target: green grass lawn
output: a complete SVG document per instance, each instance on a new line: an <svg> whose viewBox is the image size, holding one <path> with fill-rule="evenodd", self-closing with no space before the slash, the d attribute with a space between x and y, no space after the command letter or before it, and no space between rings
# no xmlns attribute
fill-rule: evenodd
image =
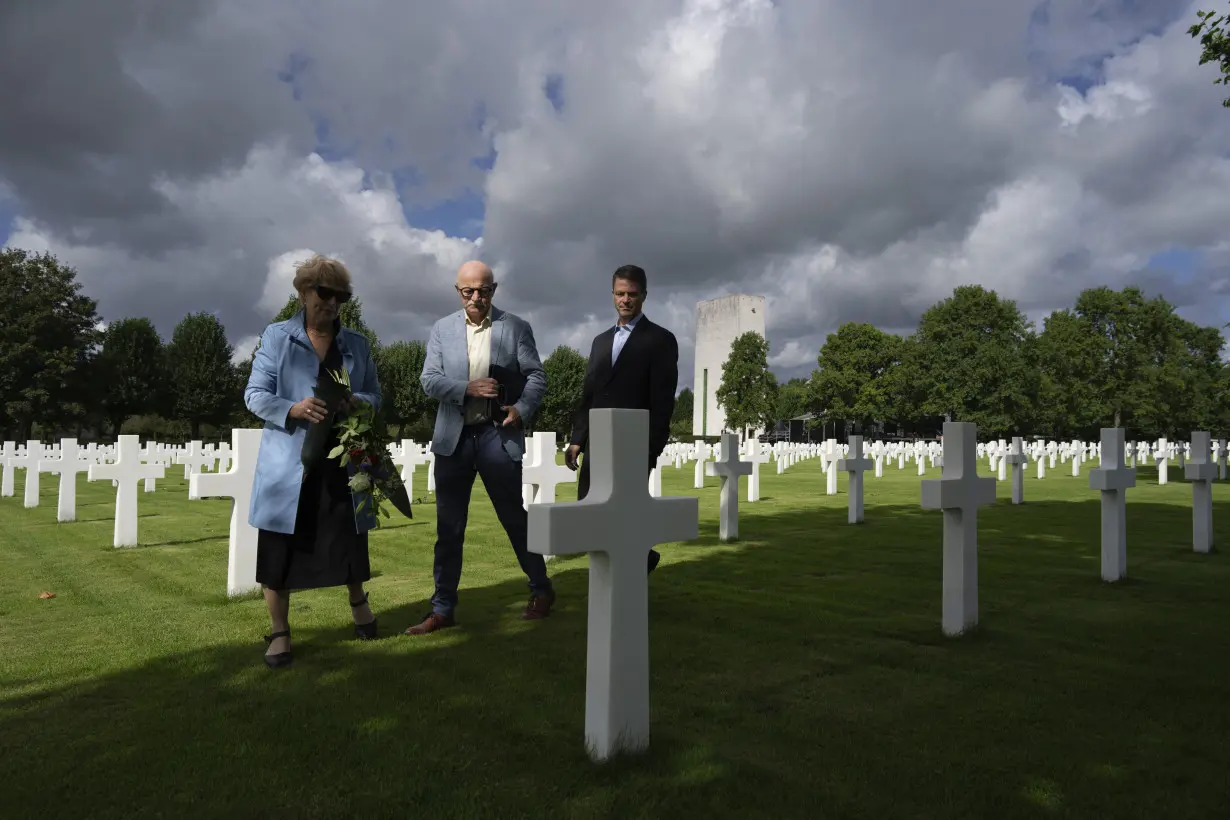
<svg viewBox="0 0 1230 820"><path fill-rule="evenodd" d="M528 589L479 483L475 488L457 628L417 639L399 634L430 608L434 505L373 534L371 600L387 640L353 641L344 588L297 594L291 603L297 662L275 673L261 663L268 623L262 601L224 599L229 500L189 501L179 468L141 503L141 548L112 549L112 488L80 479L78 522L55 522L56 478L44 477L40 509L23 509L20 471L16 496L0 500L0 814L4 817L238 817L989 818L1218 818L1230 815L1230 562L1225 551L1199 556L1191 550L1191 488L1179 479L1159 488L1153 469L1141 469L1128 498L1128 580L1114 586L1100 582L1098 495L1062 466L1026 483L1026 505L1010 505L1010 482L998 483L999 503L979 512L981 626L958 640L941 635L941 513L921 510L914 465L867 480L865 525L847 525L844 475L838 496L827 497L817 459L778 474L764 469L761 503L741 505L740 544L718 544L716 479L701 494L701 539L663 548L663 564L651 579L651 750L598 767L586 758L583 739L587 558L556 559L549 564L560 597L551 619L531 624L517 620ZM1215 540L1230 546L1230 482L1215 486ZM666 494L693 494L691 464L663 475Z"/></svg>

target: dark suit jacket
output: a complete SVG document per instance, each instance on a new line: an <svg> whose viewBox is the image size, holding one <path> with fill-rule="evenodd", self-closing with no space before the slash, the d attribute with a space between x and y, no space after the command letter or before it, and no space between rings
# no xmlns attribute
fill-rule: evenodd
<svg viewBox="0 0 1230 820"><path fill-rule="evenodd" d="M655 461L667 445L678 377L678 345L674 334L641 315L613 366L612 351L615 332L615 326L595 337L590 351L581 404L574 415L571 443L579 445L585 450L588 439L589 410L593 409L612 408L648 410L650 417L649 454L651 461Z"/></svg>

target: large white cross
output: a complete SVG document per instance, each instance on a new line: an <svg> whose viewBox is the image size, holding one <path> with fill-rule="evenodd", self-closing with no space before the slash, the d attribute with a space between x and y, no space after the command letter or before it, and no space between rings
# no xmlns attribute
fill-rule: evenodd
<svg viewBox="0 0 1230 820"><path fill-rule="evenodd" d="M75 511L77 475L88 472L89 464L81 459L80 450L76 438L64 438L60 444L60 456L56 459L44 459L40 461L39 469L41 471L59 475L59 486L57 510L57 521L62 522L70 522L75 520Z"/></svg>
<svg viewBox="0 0 1230 820"><path fill-rule="evenodd" d="M737 434L727 433L722 436L719 459L705 464L706 475L720 477L719 501L719 541L730 541L738 538L739 475L751 476L753 464L739 460Z"/></svg>
<svg viewBox="0 0 1230 820"><path fill-rule="evenodd" d="M853 524L861 523L864 519L864 477L863 473L873 467L873 463L870 459L864 458L862 449L863 437L859 435L850 435L848 439L849 450L848 457L837 462L837 469L848 473L848 523Z"/></svg>
<svg viewBox="0 0 1230 820"><path fill-rule="evenodd" d="M113 543L115 547L135 546L138 542L138 521L137 482L143 479L162 479L165 474L165 467L160 464L145 464L141 462L141 447L138 435L120 435L116 447L116 461L111 464L92 464L88 470L88 481L111 480L116 482L116 499L114 521Z"/></svg>
<svg viewBox="0 0 1230 820"><path fill-rule="evenodd" d="M942 629L946 635L959 635L978 623L977 533L977 508L994 502L996 493L995 479L978 477L976 424L966 422L946 422L943 426L943 462L941 479L921 481L923 509L943 509L943 574Z"/></svg>
<svg viewBox="0 0 1230 820"><path fill-rule="evenodd" d="M1104 581L1117 582L1126 576L1126 489L1136 486L1136 469L1124 466L1125 442L1125 432L1123 428L1101 428L1101 445L1103 466L1090 470L1089 488L1101 491L1101 572Z"/></svg>
<svg viewBox="0 0 1230 820"><path fill-rule="evenodd" d="M227 596L239 596L260 588L256 578L258 530L248 522L256 465L263 431L259 429L233 429L231 462L227 471L209 474L193 473L189 480L189 498L194 500L209 497L226 497L232 499L229 536L227 579Z"/></svg>
<svg viewBox="0 0 1230 820"><path fill-rule="evenodd" d="M28 440L23 454L9 457L8 462L17 467L21 467L25 469L24 498L24 507L29 508L34 508L38 506L40 489L39 472L38 466L43 454L42 442L35 440Z"/></svg>
<svg viewBox="0 0 1230 820"><path fill-rule="evenodd" d="M648 747L649 737L648 581L645 568L649 550L659 543L696 539L698 532L698 498L686 497L650 498L645 481L645 467L648 462L649 411L624 409L590 410L591 489L583 501L532 505L528 512L528 549L546 555L589 553L589 587L585 735L590 757L601 761L620 751L637 751Z"/></svg>
<svg viewBox="0 0 1230 820"><path fill-rule="evenodd" d="M1012 479L1011 500L1013 504L1023 504L1024 474L1025 465L1028 459L1024 451L1022 437L1012 437L1011 449L1006 458L1006 463L1012 467Z"/></svg>
<svg viewBox="0 0 1230 820"><path fill-rule="evenodd" d="M531 503L553 503L556 499L556 488L559 484L577 481L577 474L566 466L557 462L557 451L556 432L535 432L532 439L533 444L530 461L522 465L522 481L524 485L531 485L533 489Z"/></svg>
<svg viewBox="0 0 1230 820"><path fill-rule="evenodd" d="M1191 459L1185 464L1185 478L1192 484L1193 496L1193 543L1195 552L1206 553L1211 551L1213 544L1212 511L1212 482L1217 478L1217 465L1210 460L1211 448L1211 437L1209 432L1192 432Z"/></svg>

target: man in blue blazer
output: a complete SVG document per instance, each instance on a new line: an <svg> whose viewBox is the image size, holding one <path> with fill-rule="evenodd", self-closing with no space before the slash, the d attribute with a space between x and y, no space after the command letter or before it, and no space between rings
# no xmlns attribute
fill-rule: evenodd
<svg viewBox="0 0 1230 820"><path fill-rule="evenodd" d="M466 525L473 481L479 474L528 581L532 594L521 617L529 621L547 617L556 598L542 556L527 550L528 516L522 504L522 459L525 449L523 424L535 415L548 386L530 325L519 317L491 305L497 286L490 266L474 260L460 267L455 286L463 309L436 322L429 338L421 381L425 393L439 401L432 442L437 508L437 536L434 559L435 590L431 612L405 634L421 635L454 625ZM502 387L520 388L520 397L508 405L500 403L501 384L491 376L493 367L514 375Z"/></svg>

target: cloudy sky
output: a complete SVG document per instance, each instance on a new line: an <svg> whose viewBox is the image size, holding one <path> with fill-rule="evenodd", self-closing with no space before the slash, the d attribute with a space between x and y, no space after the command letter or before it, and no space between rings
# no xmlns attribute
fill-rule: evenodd
<svg viewBox="0 0 1230 820"><path fill-rule="evenodd" d="M648 315L674 329L681 342L681 384L691 383L695 301L735 292L766 295L773 369L782 377L808 374L826 334L850 319L908 333L924 309L962 283L981 283L1016 301L1037 321L1088 286L1139 284L1204 324L1230 323L1230 114L1187 29L1204 0L668 0L264 0L107 0L8 0L0 5L0 70L6 95L0 126L0 242L56 255L75 268L106 320L149 315L166 337L187 311L214 311L243 350L287 297L294 263L316 250L349 263L369 322L384 340L425 338L432 321L458 306L451 286L457 265L474 256L492 263L502 284L498 302L533 321L543 356L560 343L588 351L589 339L611 321L608 274L621 263L640 263L651 276Z"/></svg>

